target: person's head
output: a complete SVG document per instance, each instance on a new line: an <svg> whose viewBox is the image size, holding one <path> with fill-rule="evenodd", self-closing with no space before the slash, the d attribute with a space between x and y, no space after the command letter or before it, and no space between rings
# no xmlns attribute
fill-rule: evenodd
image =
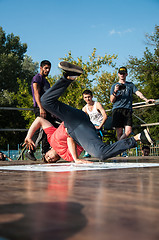
<svg viewBox="0 0 159 240"><path fill-rule="evenodd" d="M51 64L50 61L46 60L43 60L40 64L40 73L42 76L47 77L49 73L51 68Z"/></svg>
<svg viewBox="0 0 159 240"><path fill-rule="evenodd" d="M0 152L0 160L4 159L3 158L3 154L4 153Z"/></svg>
<svg viewBox="0 0 159 240"><path fill-rule="evenodd" d="M0 160L5 160L5 156L1 151L0 154Z"/></svg>
<svg viewBox="0 0 159 240"><path fill-rule="evenodd" d="M149 156L150 152L150 147L148 146L143 146L142 149L142 155L145 156Z"/></svg>
<svg viewBox="0 0 159 240"><path fill-rule="evenodd" d="M47 152L46 153L44 157L44 162L51 163L58 161L60 158L60 157L53 148L51 149Z"/></svg>
<svg viewBox="0 0 159 240"><path fill-rule="evenodd" d="M84 101L87 103L93 102L92 101L93 95L92 91L88 90L86 90L82 93Z"/></svg>
<svg viewBox="0 0 159 240"><path fill-rule="evenodd" d="M118 70L118 74L119 80L120 82L120 80L125 82L126 80L127 74L128 76L127 69L126 67L120 67Z"/></svg>

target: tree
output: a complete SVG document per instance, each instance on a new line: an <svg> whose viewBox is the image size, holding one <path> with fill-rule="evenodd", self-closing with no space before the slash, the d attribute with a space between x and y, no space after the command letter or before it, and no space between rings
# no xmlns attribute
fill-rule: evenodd
<svg viewBox="0 0 159 240"><path fill-rule="evenodd" d="M0 128L3 129L8 128L10 129L25 128L26 124L26 122L19 111L0 110ZM23 142L25 135L25 133L24 132L6 131L0 131L0 149L6 149L8 144L10 144L10 147L13 149L17 149L17 144ZM12 107L14 102L14 93L10 93L6 90L4 90L0 92L0 99L1 107Z"/></svg>
<svg viewBox="0 0 159 240"><path fill-rule="evenodd" d="M93 84L95 83L97 79L96 80L97 73L99 73L101 68L105 65L107 65L113 67L116 65L112 62L118 56L112 55L112 56L104 54L106 55L104 57L98 56L96 56L96 49L94 49L92 53L89 57L89 61L85 62L82 59L82 57L78 57L76 61L72 56L71 52L69 52L62 60L68 61L74 64L78 64L80 66L84 69L84 74L82 74L79 78L78 76L78 80L73 82L63 95L61 96L60 100L65 103L77 108L82 109L84 103L82 95L82 93L86 88L93 89ZM29 108L27 107L31 108L33 104L32 101L32 96L30 93L30 85L28 85L27 81L22 81L20 79L16 80L18 81L19 89L15 96L17 98L18 102L18 107ZM24 111L23 111L22 115L23 115L25 120L29 122L29 123L27 127L31 124L34 118L32 114L32 112ZM48 82L49 80L51 86L63 75L56 75L52 77L48 75ZM103 93L103 98L104 96L104 91Z"/></svg>
<svg viewBox="0 0 159 240"><path fill-rule="evenodd" d="M138 89L142 91L147 98L151 98L158 99L159 97L158 91L159 87L159 26L155 26L155 30L153 34L153 35L146 34L146 43L149 47L150 48L146 47L143 57L140 60L139 58L130 56L129 60L128 61L127 66L130 70L130 77L132 80L136 80L138 84ZM158 122L159 116L159 106L154 106L156 107L147 108L143 108L137 111L138 116L142 119L147 123L151 122L152 123ZM155 126L157 127L151 127L151 132L155 138L155 139L159 139L159 126ZM134 101L138 101L137 97L136 100Z"/></svg>
<svg viewBox="0 0 159 240"><path fill-rule="evenodd" d="M33 62L32 58L27 55L25 55L23 60L21 70L20 79L23 80L25 79L25 83L26 81L30 86L31 82L31 81L34 75L38 73L38 71L39 63L37 62ZM31 92L31 87L30 89L30 94Z"/></svg>
<svg viewBox="0 0 159 240"><path fill-rule="evenodd" d="M102 103L102 104L105 109L105 110L110 109L112 109L112 104L110 102L110 90L112 85L116 80L117 76L117 72L116 70L112 73L106 72L102 72L101 76L97 77L96 80L96 84L93 89L94 96L95 96L100 103Z"/></svg>
<svg viewBox="0 0 159 240"><path fill-rule="evenodd" d="M67 90L63 96L61 98L63 102L72 106L80 109L82 108L84 104L83 100L82 93L86 88L92 89L96 81L97 74L99 74L102 67L106 65L108 66L115 67L115 65L114 60L118 57L115 55L109 55L105 54L102 58L102 56L97 56L96 53L96 48L94 48L92 53L89 57L89 61L84 62L82 58L83 57L78 57L77 60L73 59L73 58L70 51L67 57L67 54L62 60L68 61L74 64L77 64L83 68L84 72L84 74L83 74L78 78L79 80L74 82Z"/></svg>
<svg viewBox="0 0 159 240"><path fill-rule="evenodd" d="M19 36L14 36L13 33L6 35L1 26L0 28L0 74L0 89L7 90L10 92L13 91L17 91L18 87L17 81L17 77L20 77L21 73L22 62L24 58L24 55L27 49L27 44L21 44Z"/></svg>
<svg viewBox="0 0 159 240"><path fill-rule="evenodd" d="M21 79L21 85L26 82L30 83L32 78L37 71L38 67L37 63L33 63L32 59L25 54L27 50L27 44L25 43L21 44L19 36L14 36L13 33L6 35L1 26L0 29L0 107L13 107L18 105L18 97L17 93L19 85L17 84L19 83L17 79ZM20 111L14 111L0 110L0 128L25 128L28 123L27 118L24 118ZM20 143L24 137L24 133L20 132L9 132L0 132L0 144L1 148L8 145L5 143L10 143L12 147L17 147L17 143Z"/></svg>

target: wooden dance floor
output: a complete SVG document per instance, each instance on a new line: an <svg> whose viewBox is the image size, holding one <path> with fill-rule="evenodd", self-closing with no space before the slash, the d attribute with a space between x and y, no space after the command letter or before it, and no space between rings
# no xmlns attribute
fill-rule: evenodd
<svg viewBox="0 0 159 240"><path fill-rule="evenodd" d="M1 182L0 191L0 240L135 240L159 240L159 157L141 158L113 158L108 162L102 163L95 161L87 166L78 166L74 164L63 163L55 164L44 164L40 161L36 162L26 161L0 162L0 178Z"/></svg>

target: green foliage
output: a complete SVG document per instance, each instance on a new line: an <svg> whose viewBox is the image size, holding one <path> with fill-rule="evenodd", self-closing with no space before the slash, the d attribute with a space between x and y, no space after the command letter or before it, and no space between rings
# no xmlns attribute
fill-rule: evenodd
<svg viewBox="0 0 159 240"><path fill-rule="evenodd" d="M38 71L39 63L37 62L34 63L31 57L30 57L26 55L25 54L22 64L20 78L21 80L25 79L25 80L30 86L31 82L31 81L34 75L38 73ZM31 87L29 92L31 93Z"/></svg>
<svg viewBox="0 0 159 240"><path fill-rule="evenodd" d="M12 111L6 110L4 109L0 110L0 128L4 129L8 129L25 128L26 124L23 117L22 117L20 112L18 111ZM5 131L1 132L0 130L0 147L1 149L5 149L7 148L7 144L10 144L10 147L13 149L17 149L17 144L22 142L25 136L23 132L16 132L12 131L12 132ZM4 90L0 92L0 97L1 107L13 107L14 103L14 93L10 93L6 90Z"/></svg>
<svg viewBox="0 0 159 240"><path fill-rule="evenodd" d="M20 37L18 36L14 36L14 34L13 33L6 35L1 26L0 29L0 89L7 90L10 92L16 92L18 89L18 85L17 78L24 79L25 79L29 82L30 80L34 75L37 71L38 67L38 63L33 63L32 59L26 55L25 54L27 50L27 44L25 43L21 43L20 41Z"/></svg>
<svg viewBox="0 0 159 240"><path fill-rule="evenodd" d="M18 88L17 80L16 82L17 77L20 77L22 61L23 61L24 55L27 49L27 45L25 44L21 44L20 39L18 36L14 36L13 33L10 34L6 36L5 32L3 30L1 26L0 28L0 44L1 42L0 49L0 89L8 90L9 92L12 91L16 91Z"/></svg>
<svg viewBox="0 0 159 240"><path fill-rule="evenodd" d="M10 93L6 90L4 90L0 92L0 100L1 106L7 106L5 107L10 106L13 102L13 98L14 94L12 93Z"/></svg>
<svg viewBox="0 0 159 240"><path fill-rule="evenodd" d="M14 36L13 33L6 35L1 26L0 29L0 106L14 106L28 108L32 108L33 105L30 85L32 77L37 73L38 67L38 62L34 63L31 57L26 55L27 48L27 44L20 42L19 36ZM112 84L116 81L117 74L114 61L118 57L115 55L111 55L97 56L95 47L88 58L90 60L84 61L81 56L74 59L70 51L62 60L68 61L74 64L81 66L84 70L84 74L80 76L77 80L72 83L65 93L61 96L60 100L67 104L80 109L82 108L84 104L82 96L82 92L86 89L92 90L96 99L103 105L106 110L112 108L110 101L110 89ZM127 64L129 71L131 81L137 82L138 87L147 98L153 98L158 99L159 97L158 91L159 87L159 26L156 26L153 35L146 35L146 44L150 47L146 47L142 58L140 59L131 56ZM0 110L0 122L1 128L28 128L35 117L32 111L6 111ZM12 132L4 132L2 136L0 133L0 144L1 148L9 143L12 148L23 141L26 133ZM147 123L152 122L158 122L159 116L159 107L155 106L154 108L143 108L135 111L136 114ZM159 137L159 126L149 128L157 140ZM48 80L51 86L58 80L60 76L49 76ZM115 70L111 73L106 71L101 71L106 67L110 67ZM135 102L140 100L135 98ZM139 121L135 120L136 125Z"/></svg>
<svg viewBox="0 0 159 240"><path fill-rule="evenodd" d="M145 51L144 52L144 56L140 59L131 56L129 60L127 65L130 70L130 76L132 80L135 78L139 84L138 85L139 89L148 97L146 98L159 98L158 90L159 88L159 26L157 26L156 25L154 34L152 36L146 35L147 43L147 44L152 46L151 47L152 51L146 47Z"/></svg>
<svg viewBox="0 0 159 240"><path fill-rule="evenodd" d="M17 79L18 85L19 85L19 89L17 93L15 94L14 95L14 99L18 102L17 107L26 108L32 108L33 106L33 101L32 96L29 91L30 90L30 86L28 86L28 84L25 79L23 82L19 79ZM31 124L35 118L33 111L23 111L22 109L21 114L28 123L26 126L27 129Z"/></svg>
<svg viewBox="0 0 159 240"><path fill-rule="evenodd" d="M112 104L110 102L110 90L112 85L116 80L117 73L116 70L112 73L106 72L102 72L101 76L96 78L96 84L94 88L93 89L94 95L97 99L103 106L105 110L110 109L112 109Z"/></svg>
<svg viewBox="0 0 159 240"><path fill-rule="evenodd" d="M143 57L140 59L131 56L127 64L127 66L130 70L130 78L133 82L134 79L137 80L138 85L138 89L149 99L150 98L159 99L159 95L158 91L159 87L159 26L155 26L155 30L153 34L153 35L146 34L146 44L151 48L150 50L147 46L145 50ZM138 110L134 110L136 114L147 123L153 123L158 122L159 116L159 106L155 106L155 107L146 108ZM155 126L150 128L151 132L155 138L155 139L159 140L159 126ZM135 98L135 101L142 101L136 98ZM137 124L137 122L139 121L135 120Z"/></svg>
<svg viewBox="0 0 159 240"><path fill-rule="evenodd" d="M37 71L38 67L37 63L33 63L32 59L25 54L27 50L27 44L20 42L19 36L14 36L13 33L6 35L1 26L0 29L0 107L14 107L18 105L21 99L20 105L22 102L22 96L18 98L18 93L17 93L19 86L19 82L18 78L21 79L21 86L24 80L24 86L26 80L29 84L32 78ZM12 129L21 128L25 128L28 123L27 121L30 116L31 115L27 113L28 116L23 117L23 112L21 116L21 111L16 111L0 110L0 128L14 128ZM9 132L0 132L0 144L1 148L9 143L12 147L16 144L16 149L18 143L22 142L24 138L24 132Z"/></svg>
<svg viewBox="0 0 159 240"><path fill-rule="evenodd" d="M65 93L61 98L61 100L65 103L77 108L81 109L82 108L84 103L83 104L82 92L86 89L92 89L94 83L96 78L97 74L100 73L101 68L106 65L114 67L115 65L112 61L118 57L114 55L111 56L106 54L105 53L104 57L100 56L96 56L96 49L94 48L92 53L89 57L89 61L84 62L82 58L83 57L78 57L77 60L73 59L73 58L70 51L62 60L68 61L74 64L76 64L83 68L84 72L73 84L69 87Z"/></svg>

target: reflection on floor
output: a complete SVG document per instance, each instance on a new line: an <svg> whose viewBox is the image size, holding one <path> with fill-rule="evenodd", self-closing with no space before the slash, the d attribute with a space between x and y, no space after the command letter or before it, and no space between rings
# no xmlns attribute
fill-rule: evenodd
<svg viewBox="0 0 159 240"><path fill-rule="evenodd" d="M9 163L0 163L0 179L1 183L0 188L0 240L97 240L121 240L125 239L132 240L136 239L145 240L155 240L159 239L159 230L158 226L159 216L159 158L128 160L124 162L115 159L109 162L101 163L95 161L87 166L78 166L74 164L67 163L53 164L44 164L40 161L35 163L31 162L21 161ZM60 167L63 170L59 171ZM48 171L45 169L52 169Z"/></svg>

